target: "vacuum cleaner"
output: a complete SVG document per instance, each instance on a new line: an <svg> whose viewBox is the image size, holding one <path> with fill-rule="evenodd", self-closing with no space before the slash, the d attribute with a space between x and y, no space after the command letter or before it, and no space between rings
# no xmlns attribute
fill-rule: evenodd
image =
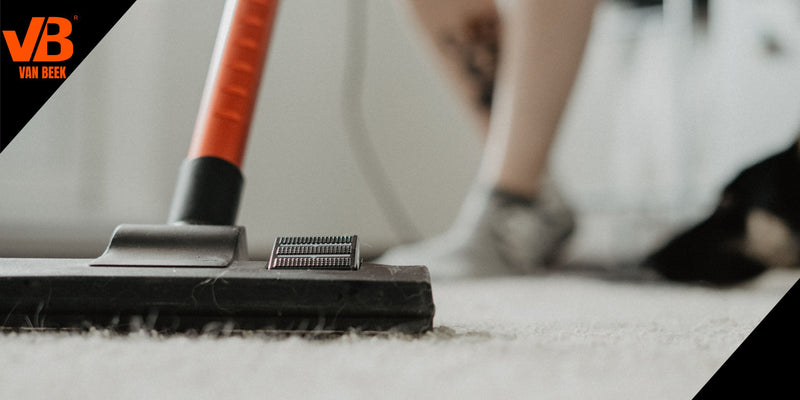
<svg viewBox="0 0 800 400"><path fill-rule="evenodd" d="M361 261L358 235L277 237L267 261L249 260L244 227L235 224L243 183L241 168L246 141L277 10L276 0L227 0L188 156L181 165L166 225L121 225L116 228L105 252L96 259L0 259L0 326L4 329L75 329L100 328L121 331L144 329L166 332L244 330L336 332L345 331L391 331L419 333L432 329L434 306L429 272L425 266L392 266L367 263Z"/></svg>

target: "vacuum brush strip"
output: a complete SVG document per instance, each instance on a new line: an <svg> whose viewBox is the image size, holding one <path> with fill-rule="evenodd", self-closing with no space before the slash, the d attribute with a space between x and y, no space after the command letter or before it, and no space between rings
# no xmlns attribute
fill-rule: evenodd
<svg viewBox="0 0 800 400"><path fill-rule="evenodd" d="M278 237L273 247L268 265L268 269L321 269L344 270L357 270L360 266L359 250L356 235L350 236L319 236L297 237Z"/></svg>

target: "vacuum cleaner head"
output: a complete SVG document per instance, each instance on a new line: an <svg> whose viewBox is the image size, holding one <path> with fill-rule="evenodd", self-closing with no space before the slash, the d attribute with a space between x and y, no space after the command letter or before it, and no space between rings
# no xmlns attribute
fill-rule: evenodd
<svg viewBox="0 0 800 400"><path fill-rule="evenodd" d="M394 331L419 334L432 328L434 308L428 270L421 266L398 267L357 262L356 236L305 238L278 238L271 262L247 261L241 243L230 239L232 230L241 239L245 230L240 227L203 226L127 226L118 228L105 254L96 260L80 259L0 259L0 321L5 328L107 328L120 331L144 329L168 332L232 330L305 331L322 332L355 330L360 331ZM192 255L187 250L193 241L200 251ZM227 265L219 266L218 261L232 256ZM173 237L158 234L158 229L169 231ZM208 247L202 243L213 243L216 247ZM149 235L149 243L142 242ZM204 265L190 265L196 261ZM174 236L180 236L176 245Z"/></svg>

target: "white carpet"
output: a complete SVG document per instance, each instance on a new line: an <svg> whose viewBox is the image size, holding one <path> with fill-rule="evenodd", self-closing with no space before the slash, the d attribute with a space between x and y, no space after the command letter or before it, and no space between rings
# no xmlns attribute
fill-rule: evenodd
<svg viewBox="0 0 800 400"><path fill-rule="evenodd" d="M328 340L256 335L221 338L176 336L161 337L140 333L120 337L103 331L84 334L46 333L16 333L0 335L0 399L64 399L329 398L356 399L376 398L541 399L690 399L800 276L797 271L774 271L747 285L723 290L692 286L607 281L583 277L549 276L435 284L434 291L437 308L435 331L420 338L349 335Z"/></svg>

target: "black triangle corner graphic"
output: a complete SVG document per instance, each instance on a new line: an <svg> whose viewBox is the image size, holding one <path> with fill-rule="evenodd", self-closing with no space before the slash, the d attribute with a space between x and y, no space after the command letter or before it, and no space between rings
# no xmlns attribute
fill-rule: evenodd
<svg viewBox="0 0 800 400"><path fill-rule="evenodd" d="M800 361L800 329L798 329L800 312L800 281L797 281L791 288L695 396L694 400L748 398L770 399L781 398L800 398L800 376L798 368Z"/></svg>
<svg viewBox="0 0 800 400"><path fill-rule="evenodd" d="M0 152L5 148L118 21L136 0L119 0L104 2L96 2L85 0L39 1L5 1L0 4L0 71Z"/></svg>

